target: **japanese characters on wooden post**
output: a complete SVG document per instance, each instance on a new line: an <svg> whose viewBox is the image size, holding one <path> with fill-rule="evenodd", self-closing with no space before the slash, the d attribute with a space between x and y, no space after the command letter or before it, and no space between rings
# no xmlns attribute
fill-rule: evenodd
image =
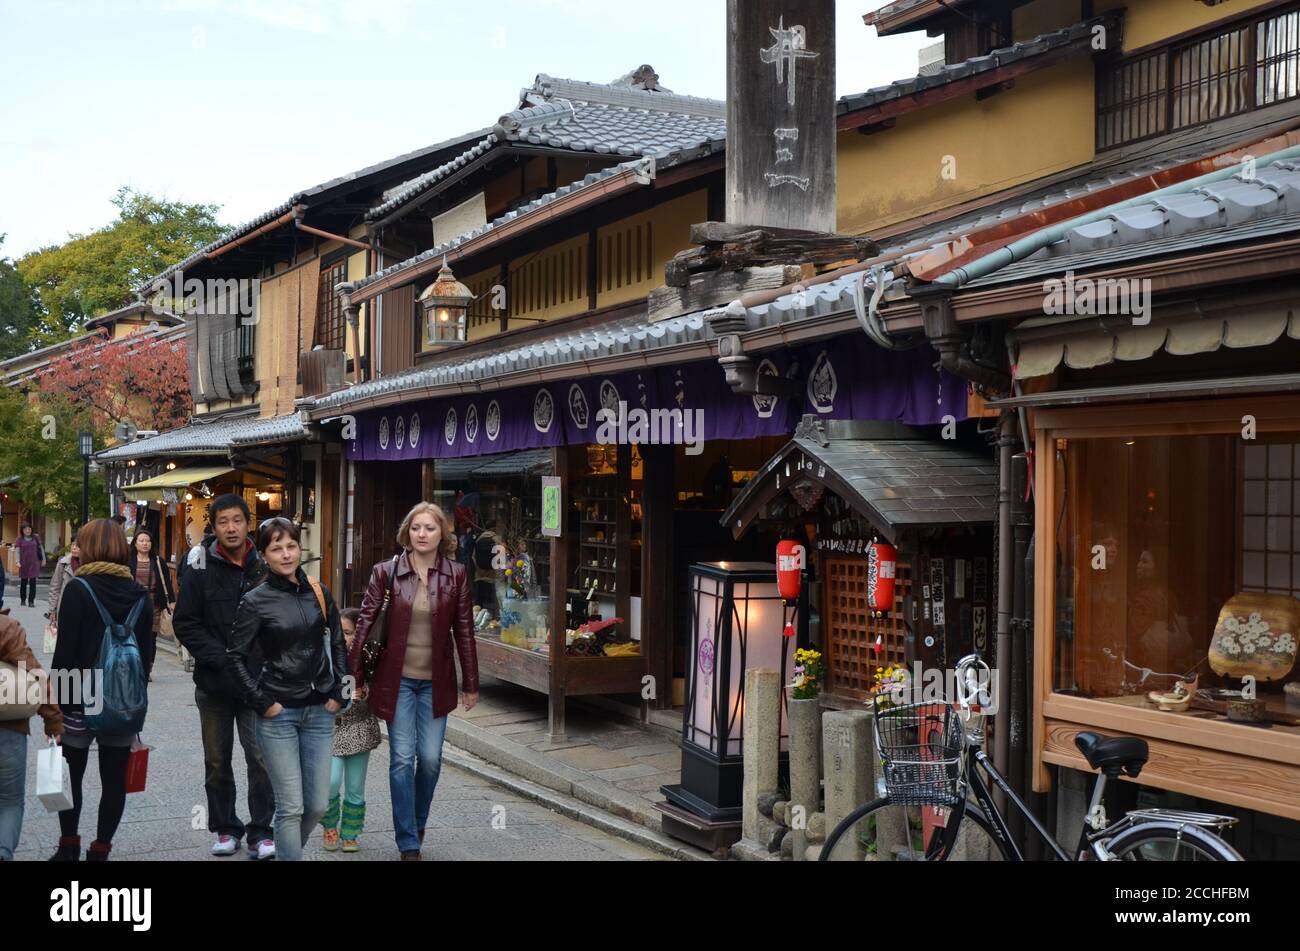
<svg viewBox="0 0 1300 951"><path fill-rule="evenodd" d="M833 233L836 227L835 90L835 0L728 0L728 77L727 222Z"/></svg>

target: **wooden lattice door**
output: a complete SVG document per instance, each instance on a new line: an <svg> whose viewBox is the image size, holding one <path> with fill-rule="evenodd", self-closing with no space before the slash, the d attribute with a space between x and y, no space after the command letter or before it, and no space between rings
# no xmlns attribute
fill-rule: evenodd
<svg viewBox="0 0 1300 951"><path fill-rule="evenodd" d="M910 564L900 560L897 566L894 609L886 618L872 618L867 599L867 559L863 557L828 557L823 560L825 637L828 684L831 694L864 701L870 697L876 671L891 664L904 664L906 660L906 627L902 620L904 603L911 590ZM878 636L882 642L878 654L873 648Z"/></svg>

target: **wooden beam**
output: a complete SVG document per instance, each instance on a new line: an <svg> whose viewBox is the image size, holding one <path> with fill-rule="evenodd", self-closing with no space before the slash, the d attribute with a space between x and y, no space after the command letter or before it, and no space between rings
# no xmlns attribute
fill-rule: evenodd
<svg viewBox="0 0 1300 951"><path fill-rule="evenodd" d="M775 267L749 268L738 271L716 271L694 276L686 287L663 286L653 289L648 296L648 319L652 322L695 312L710 307L724 305L746 293L777 288L801 279L802 269L794 265L780 265Z"/></svg>

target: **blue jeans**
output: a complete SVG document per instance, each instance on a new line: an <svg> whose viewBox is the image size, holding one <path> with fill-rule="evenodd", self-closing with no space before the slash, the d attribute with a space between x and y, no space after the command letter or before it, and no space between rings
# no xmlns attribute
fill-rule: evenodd
<svg viewBox="0 0 1300 951"><path fill-rule="evenodd" d="M0 860L12 861L19 841L24 813L27 744L28 736L8 729L0 729Z"/></svg>
<svg viewBox="0 0 1300 951"><path fill-rule="evenodd" d="M400 683L394 717L389 727L390 763L390 791L397 849L403 852L420 850L419 833L425 828L441 767L442 746L446 728L446 716L434 718L432 714L433 682L402 677Z"/></svg>
<svg viewBox="0 0 1300 951"><path fill-rule="evenodd" d="M274 718L259 717L257 724L257 740L273 788L275 804L274 822L277 861L300 861L303 853L303 845L328 808L332 747L336 716L326 710L324 705L314 705L303 708L286 708Z"/></svg>

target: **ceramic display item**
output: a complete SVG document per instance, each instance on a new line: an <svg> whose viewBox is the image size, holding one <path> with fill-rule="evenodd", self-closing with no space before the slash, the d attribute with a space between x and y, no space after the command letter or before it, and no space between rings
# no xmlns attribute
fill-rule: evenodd
<svg viewBox="0 0 1300 951"><path fill-rule="evenodd" d="M1278 681L1286 677L1294 666L1297 653L1297 639L1300 635L1300 601L1287 596L1249 592L1236 594L1222 608L1210 646L1208 658L1211 668L1219 675L1236 678L1251 676L1262 682Z"/></svg>
<svg viewBox="0 0 1300 951"><path fill-rule="evenodd" d="M1189 682L1178 681L1170 692L1163 693L1155 691L1148 693L1148 699L1162 711L1171 712L1181 712L1187 710L1196 694L1199 677Z"/></svg>
<svg viewBox="0 0 1300 951"><path fill-rule="evenodd" d="M1239 722L1261 722L1265 716L1265 706L1262 700L1230 700L1227 705L1227 715L1228 719Z"/></svg>

